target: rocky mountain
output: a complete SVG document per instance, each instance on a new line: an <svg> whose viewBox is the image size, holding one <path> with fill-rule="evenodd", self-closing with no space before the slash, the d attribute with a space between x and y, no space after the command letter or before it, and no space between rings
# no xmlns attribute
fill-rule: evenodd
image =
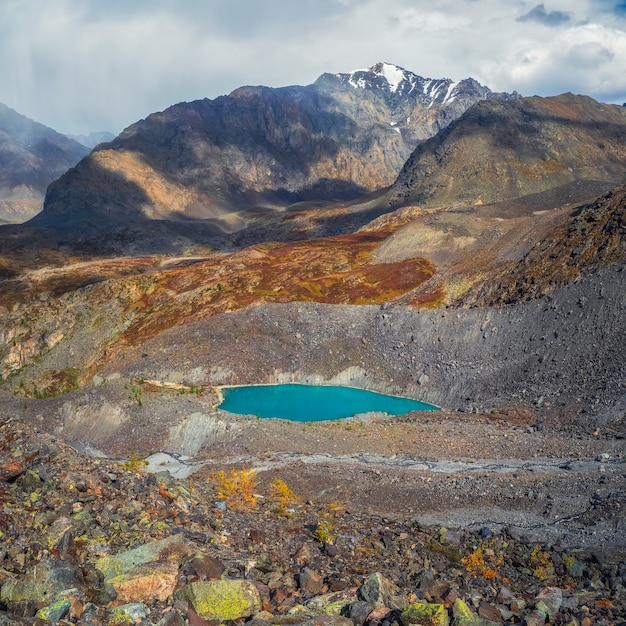
<svg viewBox="0 0 626 626"><path fill-rule="evenodd" d="M424 78L394 65L386 63L379 63L368 69L356 70L350 73L324 74L314 83L321 88L326 88L332 91L345 91L346 97L355 96L354 109L358 108L363 92L367 93L367 99L374 100L379 108L386 111L389 122L407 141L408 146L414 145L434 135L458 117L477 101L494 99L507 101L521 97L518 93L495 93L472 78L456 82L449 79L438 79Z"/></svg>
<svg viewBox="0 0 626 626"><path fill-rule="evenodd" d="M547 98L533 97L504 101L495 99L480 102L431 139L419 145L401 171L390 193L390 202L400 204L436 205L460 203L476 205L500 202L546 192L575 182L590 181L605 181L610 186L624 181L626 176L626 108L599 103L588 97L564 94Z"/></svg>
<svg viewBox="0 0 626 626"><path fill-rule="evenodd" d="M471 79L459 82L425 79L393 65L381 63L369 69L348 74L324 74L312 85L273 89L265 87L241 87L227 96L179 104L133 124L109 144L101 145L50 188L43 211L32 225L57 226L97 230L144 220L217 220L221 229L230 232L244 228L253 217L303 201L347 200L391 184L418 142L433 134L482 98L511 99L518 94L495 94Z"/></svg>
<svg viewBox="0 0 626 626"><path fill-rule="evenodd" d="M33 121L0 103L0 222L23 222L40 211L47 187L51 183L88 153L87 148L43 125Z"/></svg>

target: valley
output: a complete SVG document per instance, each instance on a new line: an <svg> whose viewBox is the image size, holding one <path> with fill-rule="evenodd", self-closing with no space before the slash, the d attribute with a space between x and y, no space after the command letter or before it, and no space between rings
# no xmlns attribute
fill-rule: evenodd
<svg viewBox="0 0 626 626"><path fill-rule="evenodd" d="M68 543L46 550L91 568L100 530L119 550L176 534L236 569L252 558L257 583L281 570L287 590L267 597L265 612L283 615L295 604L304 565L292 555L305 544L330 590L334 557L359 585L375 566L410 596L412 583L396 561L409 554L396 547L410 536L419 556L421 579L453 580L466 598L475 591L491 623L510 621L496 607L499 587L453 559L443 538L450 528L465 559L475 544L504 551L516 591L531 598L546 584L566 589L565 617L580 620L583 604L600 624L623 618L626 481L626 288L626 109L570 94L548 98L488 93L469 81L463 107L450 110L452 83L438 85L380 63L361 74L325 75L308 88L243 88L221 99L176 105L135 124L111 142L101 145L49 186L42 212L26 223L0 227L0 491L11 511L11 546L0 560L0 583L20 579L45 551L33 546L34 523L46 533L56 505L73 529ZM300 423L230 414L217 408L219 386L279 383L342 385L421 400L443 408L440 412L413 411L401 417L371 412L336 422ZM240 512L220 500L211 480L232 468L256 475L264 513ZM270 483L280 477L300 498L283 518L272 518ZM534 546L550 553L554 571L543 580L527 567ZM332 518L332 526L345 524L338 542L298 540ZM130 511L132 498L113 494L122 482L131 488L140 507L106 536L115 509ZM143 460L155 457L184 474L143 473ZM572 576L563 551L575 551L590 577ZM393 526L397 543L375 539L348 546L347 535L385 537ZM4 595L0 610L22 611L29 620L35 611ZM256 572L260 551L281 561ZM420 592L428 601L448 596L432 590ZM399 118L420 120L396 132ZM363 109L369 111L361 129L353 128ZM99 615L110 601L98 596ZM509 618L523 622L528 609ZM167 611L161 599L152 612Z"/></svg>

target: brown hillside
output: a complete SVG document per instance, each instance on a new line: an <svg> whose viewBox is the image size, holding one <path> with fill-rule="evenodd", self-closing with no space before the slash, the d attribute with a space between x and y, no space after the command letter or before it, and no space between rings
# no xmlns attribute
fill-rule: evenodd
<svg viewBox="0 0 626 626"><path fill-rule="evenodd" d="M432 206L459 203L474 205L495 203L544 192L578 181L604 181L615 184L623 182L626 175L626 108L613 105L600 104L587 96L564 95L548 98L522 98L505 102L493 100L480 102L435 137L419 145L400 173L389 194L390 203L396 204L413 203Z"/></svg>

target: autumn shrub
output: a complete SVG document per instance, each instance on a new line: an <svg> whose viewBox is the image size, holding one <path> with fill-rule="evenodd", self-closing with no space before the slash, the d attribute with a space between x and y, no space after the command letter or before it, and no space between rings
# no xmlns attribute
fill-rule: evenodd
<svg viewBox="0 0 626 626"><path fill-rule="evenodd" d="M496 555L495 551L491 549L486 550L484 546L480 546L472 552L461 559L462 564L464 565L469 574L475 577L482 577L489 580L495 580L498 576L498 572L496 568L502 565L504 560L502 555Z"/></svg>
<svg viewBox="0 0 626 626"><path fill-rule="evenodd" d="M315 538L321 543L326 543L330 544L334 543L336 538L335 525L333 521L329 519L320 519L314 532Z"/></svg>
<svg viewBox="0 0 626 626"><path fill-rule="evenodd" d="M149 462L145 459L133 454L130 459L129 459L119 464L124 470L129 471L135 473L140 473L144 471Z"/></svg>
<svg viewBox="0 0 626 626"><path fill-rule="evenodd" d="M257 497L254 492L256 488L256 471L249 468L240 468L242 469L231 468L229 472L222 470L212 473L209 478L215 489L216 497L220 500L225 502L229 508L243 510L254 508L257 503Z"/></svg>
<svg viewBox="0 0 626 626"><path fill-rule="evenodd" d="M531 553L529 560L529 566L533 571L533 575L540 580L543 581L553 575L554 571L553 563L550 555L546 552L541 551L540 546L536 546Z"/></svg>
<svg viewBox="0 0 626 626"><path fill-rule="evenodd" d="M299 503L300 499L283 480L279 478L275 478L270 484L270 494L269 499L273 506L272 510L282 517L286 517L289 516L289 509L295 506Z"/></svg>

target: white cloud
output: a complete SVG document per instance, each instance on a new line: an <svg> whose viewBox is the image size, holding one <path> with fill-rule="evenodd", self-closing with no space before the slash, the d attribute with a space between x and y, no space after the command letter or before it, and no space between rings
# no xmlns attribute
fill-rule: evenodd
<svg viewBox="0 0 626 626"><path fill-rule="evenodd" d="M281 85L312 82L323 71L347 71L383 60L395 63L426 77L447 77L458 80L471 75L496 90L517 90L525 94L549 95L568 90L622 103L626 98L626 10L617 10L619 2L610 0L547 0L539 5L536 0L357 0L245 0L186 0L175 4L165 0L109 0L105 3L76 0L3 0L0 6L0 101L63 132L117 131L136 120L179 101L218 96L244 84Z"/></svg>

